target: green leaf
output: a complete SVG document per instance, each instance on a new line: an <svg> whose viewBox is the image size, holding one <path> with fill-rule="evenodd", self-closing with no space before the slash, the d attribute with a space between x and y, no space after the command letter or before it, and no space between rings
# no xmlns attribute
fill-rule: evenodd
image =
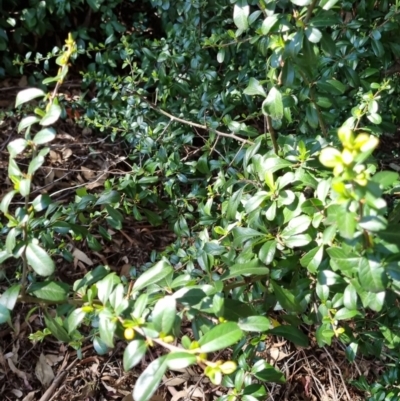
<svg viewBox="0 0 400 401"><path fill-rule="evenodd" d="M44 163L45 162L45 158L41 155L38 155L32 159L29 164L28 170L28 174L29 174L33 175Z"/></svg>
<svg viewBox="0 0 400 401"><path fill-rule="evenodd" d="M18 92L16 99L15 107L17 107L24 103L28 102L38 97L43 97L47 94L42 90L37 88L29 88Z"/></svg>
<svg viewBox="0 0 400 401"><path fill-rule="evenodd" d="M57 302L66 300L69 290L69 286L66 284L53 281L46 281L42 282L38 282L34 283L29 287L28 292L34 295L39 298L46 300Z"/></svg>
<svg viewBox="0 0 400 401"><path fill-rule="evenodd" d="M247 30L249 25L248 24L248 17L250 13L250 8L246 1L244 0L239 0L235 5L234 7L233 18L234 23L241 32L243 32Z"/></svg>
<svg viewBox="0 0 400 401"><path fill-rule="evenodd" d="M123 366L125 371L128 371L138 364L142 359L146 353L147 349L147 345L145 341L141 339L135 339L129 343L124 352L123 357Z"/></svg>
<svg viewBox="0 0 400 401"><path fill-rule="evenodd" d="M359 225L362 229L367 230L373 232L378 232L385 229L388 225L387 221L384 217L380 216L365 216L359 221Z"/></svg>
<svg viewBox="0 0 400 401"><path fill-rule="evenodd" d="M55 139L56 135L56 131L52 128L45 128L36 133L36 134L33 139L33 142L37 145L41 145L49 142Z"/></svg>
<svg viewBox="0 0 400 401"><path fill-rule="evenodd" d="M50 330L54 337L56 337L59 341L67 343L71 341L71 339L68 334L64 328L57 320L52 318L46 310L44 312L44 317L45 323L48 329Z"/></svg>
<svg viewBox="0 0 400 401"><path fill-rule="evenodd" d="M30 178L23 178L25 179L21 179L19 183L19 190L20 194L24 197L28 196L30 194L31 180Z"/></svg>
<svg viewBox="0 0 400 401"><path fill-rule="evenodd" d="M133 287L133 291L138 291L144 288L156 283L160 281L166 277L173 272L173 268L166 260L161 260L156 264L152 267L140 275L136 281Z"/></svg>
<svg viewBox="0 0 400 401"><path fill-rule="evenodd" d="M274 25L275 25L279 18L279 14L272 14L274 15L270 15L265 18L261 27L261 31L263 35L268 35L268 34Z"/></svg>
<svg viewBox="0 0 400 401"><path fill-rule="evenodd" d="M265 264L267 265L271 264L274 259L276 251L277 246L277 242L275 240L273 241L268 241L264 243L260 250L258 255L260 260Z"/></svg>
<svg viewBox="0 0 400 401"><path fill-rule="evenodd" d="M110 273L112 274L109 274L101 280L96 284L98 292L98 297L101 302L105 305L109 299L110 296L115 286L120 283L120 279L119 278L115 273Z"/></svg>
<svg viewBox="0 0 400 401"><path fill-rule="evenodd" d="M282 372L281 372L263 360L258 360L251 369L251 374L261 381L271 383L269 382L281 383L285 383L285 378Z"/></svg>
<svg viewBox="0 0 400 401"><path fill-rule="evenodd" d="M311 223L311 219L309 216L305 215L300 215L300 216L293 218L295 219L290 220L288 224L281 233L282 238L283 237L288 237L302 233L308 229Z"/></svg>
<svg viewBox="0 0 400 401"><path fill-rule="evenodd" d="M309 41L313 43L317 43L321 40L322 36L322 34L320 30L314 27L307 27L305 31L307 37Z"/></svg>
<svg viewBox="0 0 400 401"><path fill-rule="evenodd" d="M307 5L311 4L311 1L313 0L291 0L292 3L298 6L309 6Z"/></svg>
<svg viewBox="0 0 400 401"><path fill-rule="evenodd" d="M265 191L259 191L253 196L249 199L247 201L245 204L245 209L247 213L250 213L258 208L264 201L269 199L270 197L269 193Z"/></svg>
<svg viewBox="0 0 400 401"><path fill-rule="evenodd" d="M11 324L11 318L9 309L4 306L5 305L0 304L0 324L8 323Z"/></svg>
<svg viewBox="0 0 400 401"><path fill-rule="evenodd" d="M242 92L246 95L259 95L265 97L266 97L266 93L264 89L257 79L253 78L250 78L249 83L245 90Z"/></svg>
<svg viewBox="0 0 400 401"><path fill-rule="evenodd" d="M178 370L184 369L191 365L196 364L197 360L197 359L196 355L187 352L181 351L183 352L173 352L167 355L167 359L166 360L168 368L172 370Z"/></svg>
<svg viewBox="0 0 400 401"><path fill-rule="evenodd" d="M10 157L14 158L18 155L24 151L28 144L28 141L22 138L19 138L12 141L7 145L7 149L10 155Z"/></svg>
<svg viewBox="0 0 400 401"><path fill-rule="evenodd" d="M295 345L303 347L308 347L309 343L308 341L308 337L299 329L298 328L293 326L282 325L269 330L270 334L278 336L281 336L294 343Z"/></svg>
<svg viewBox="0 0 400 401"><path fill-rule="evenodd" d="M341 236L347 239L353 239L357 223L357 215L354 213L348 211L344 211L344 212L341 216L340 223L338 226L339 231Z"/></svg>
<svg viewBox="0 0 400 401"><path fill-rule="evenodd" d="M262 105L262 110L265 115L269 115L274 120L281 120L283 117L283 105L282 96L280 92L276 87L272 87Z"/></svg>
<svg viewBox="0 0 400 401"><path fill-rule="evenodd" d="M152 315L152 321L154 325L155 329L164 334L169 334L174 326L175 319L177 315L176 306L176 300L171 296L166 296L158 301L155 306Z"/></svg>
<svg viewBox="0 0 400 401"><path fill-rule="evenodd" d="M204 336L200 338L199 342L201 351L206 353L213 352L226 348L236 343L241 339L243 335L242 331L236 323L232 322L227 322L218 325L209 330Z"/></svg>
<svg viewBox="0 0 400 401"><path fill-rule="evenodd" d="M380 171L371 178L372 181L377 183L383 188L387 188L391 186L395 181L399 179L399 174L395 172L389 171Z"/></svg>
<svg viewBox="0 0 400 401"><path fill-rule="evenodd" d="M137 380L134 387L133 393L133 397L135 401L148 401L156 391L168 367L167 360L167 356L163 356L150 363Z"/></svg>
<svg viewBox="0 0 400 401"><path fill-rule="evenodd" d="M311 236L308 234L297 234L299 235L295 235L288 237L282 237L282 240L287 247L289 248L302 247L308 245L312 240Z"/></svg>
<svg viewBox="0 0 400 401"><path fill-rule="evenodd" d="M46 112L45 116L39 121L40 125L45 126L51 125L53 124L60 118L62 110L60 106L57 104L53 103L50 107Z"/></svg>
<svg viewBox="0 0 400 401"><path fill-rule="evenodd" d="M119 192L112 190L112 191L105 193L102 194L96 202L95 204L96 206L106 204L110 204L117 203L119 202L121 197L119 193Z"/></svg>
<svg viewBox="0 0 400 401"><path fill-rule="evenodd" d="M26 247L26 256L28 264L33 268L35 272L41 276L47 276L52 275L55 269L55 265L53 261L46 251L38 245L34 243L29 243Z"/></svg>
<svg viewBox="0 0 400 401"><path fill-rule="evenodd" d="M385 271L384 267L378 262L374 260L370 259L362 258L361 263L359 267L358 277L361 285L364 290L369 292L376 293L382 292L386 289L388 282L388 278Z"/></svg>
<svg viewBox="0 0 400 401"><path fill-rule="evenodd" d="M303 267L307 268L310 273L315 274L316 274L321 263L323 258L323 245L315 247L308 252L300 259L300 263Z"/></svg>
<svg viewBox="0 0 400 401"><path fill-rule="evenodd" d="M11 202L14 196L17 192L18 191L14 190L9 192L2 198L0 205L0 209L3 214L7 214L9 205Z"/></svg>
<svg viewBox="0 0 400 401"><path fill-rule="evenodd" d="M83 320L85 318L86 314L82 309L83 308L78 308L74 310L73 310L70 315L69 315L67 320L68 334L71 334L79 325Z"/></svg>
<svg viewBox="0 0 400 401"><path fill-rule="evenodd" d="M350 319L359 314L360 313L356 310L350 310L344 307L337 311L337 312L335 315L335 319L338 320L346 320Z"/></svg>
<svg viewBox="0 0 400 401"><path fill-rule="evenodd" d="M233 193L229 200L227 210L227 218L231 220L236 218L236 214L238 207L241 202L243 194L245 187L240 188L240 189Z"/></svg>
<svg viewBox="0 0 400 401"><path fill-rule="evenodd" d="M322 0L320 4L321 7L325 10L329 10L334 7L339 0Z"/></svg>
<svg viewBox="0 0 400 401"><path fill-rule="evenodd" d="M100 338L96 336L93 340L93 345L95 350L97 354L102 355L108 354L109 348Z"/></svg>
<svg viewBox="0 0 400 401"><path fill-rule="evenodd" d="M235 247L243 245L243 243L249 240L250 239L265 235L263 233L248 227L235 227L233 230L233 235L234 239L233 244Z"/></svg>
<svg viewBox="0 0 400 401"><path fill-rule="evenodd" d="M238 324L239 328L243 330L243 331L256 332L263 332L269 330L273 327L269 319L265 317L261 316L250 316L239 320Z"/></svg>
<svg viewBox="0 0 400 401"><path fill-rule="evenodd" d="M271 280L271 284L273 288L276 297L280 305L287 311L292 312L302 313L304 310L303 306L299 304L294 295L290 290L284 288L274 281Z"/></svg>
<svg viewBox="0 0 400 401"><path fill-rule="evenodd" d="M21 120L18 126L18 133L27 128L40 121L40 118L36 116L27 116Z"/></svg>
<svg viewBox="0 0 400 401"><path fill-rule="evenodd" d="M2 305L11 311L14 309L16 303L20 292L21 286L20 284L15 284L9 288L1 295L0 300L0 305Z"/></svg>
<svg viewBox="0 0 400 401"><path fill-rule="evenodd" d="M351 284L348 284L344 291L343 296L343 303L346 308L350 310L356 310L357 308L357 292L354 286L350 283Z"/></svg>
<svg viewBox="0 0 400 401"><path fill-rule="evenodd" d="M239 263L235 264L229 268L229 274L223 276L223 280L234 278L239 276L260 275L265 275L269 273L269 269L264 266L257 258L246 263Z"/></svg>
<svg viewBox="0 0 400 401"><path fill-rule="evenodd" d="M104 310L99 313L99 332L101 340L109 347L112 348L114 347L114 336L116 328L116 322L113 316L110 314L108 310Z"/></svg>

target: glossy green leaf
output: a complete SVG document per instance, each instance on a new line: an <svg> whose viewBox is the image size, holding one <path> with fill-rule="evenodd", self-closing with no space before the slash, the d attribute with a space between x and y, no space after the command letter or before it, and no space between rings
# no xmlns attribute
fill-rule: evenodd
<svg viewBox="0 0 400 401"><path fill-rule="evenodd" d="M37 145L41 145L50 142L55 139L56 135L56 131L52 128L45 128L36 133L36 134L33 139L33 142Z"/></svg>
<svg viewBox="0 0 400 401"><path fill-rule="evenodd" d="M147 343L142 339L135 339L130 342L125 349L123 356L123 366L125 371L129 371L140 362L146 353L147 349Z"/></svg>
<svg viewBox="0 0 400 401"><path fill-rule="evenodd" d="M357 292L354 286L350 283L351 284L348 284L344 291L343 296L343 303L346 308L350 310L356 310L357 308L357 301L358 295L357 297Z"/></svg>
<svg viewBox="0 0 400 401"><path fill-rule="evenodd" d="M378 262L370 259L362 258L361 263L359 269L358 275L360 283L365 291L376 293L381 292L385 290L388 282L388 278L385 271L384 267Z"/></svg>
<svg viewBox="0 0 400 401"><path fill-rule="evenodd" d="M28 292L32 294L38 298L51 301L58 302L66 300L69 291L69 287L66 283L51 281L46 281L42 282L38 282L34 283L29 287Z"/></svg>
<svg viewBox="0 0 400 401"><path fill-rule="evenodd" d="M165 260L161 260L152 267L141 274L134 284L133 289L134 291L138 291L144 288L156 283L160 281L166 277L173 272L173 267Z"/></svg>
<svg viewBox="0 0 400 401"><path fill-rule="evenodd" d="M264 114L269 116L275 120L281 120L283 117L283 105L282 96L280 92L276 87L272 87L262 105L262 110Z"/></svg>
<svg viewBox="0 0 400 401"><path fill-rule="evenodd" d="M23 152L28 145L28 141L22 138L19 138L12 141L7 145L7 149L11 157L14 158L18 155Z"/></svg>
<svg viewBox="0 0 400 401"><path fill-rule="evenodd" d="M270 15L265 18L261 27L261 31L263 35L268 35L268 34L272 28L277 22L279 18L279 14L272 14L274 15ZM266 96L266 95L267 94L263 95Z"/></svg>
<svg viewBox="0 0 400 401"><path fill-rule="evenodd" d="M98 292L98 297L103 304L106 304L115 286L120 283L120 279L119 278L115 273L110 273L112 274L109 274L101 280L96 284Z"/></svg>
<svg viewBox="0 0 400 401"><path fill-rule="evenodd" d="M276 282L271 280L271 284L275 295L280 305L286 310L290 312L295 312L300 313L304 311L303 306L299 304L294 295L290 290L284 288Z"/></svg>
<svg viewBox="0 0 400 401"><path fill-rule="evenodd" d="M36 88L30 88L18 92L16 99L15 106L16 107L20 106L22 104L30 101L36 98L40 97L44 97L46 94L43 90Z"/></svg>
<svg viewBox="0 0 400 401"><path fill-rule="evenodd" d="M207 332L204 336L200 338L199 342L201 351L205 353L214 352L219 350L224 349L234 344L240 340L243 335L242 331L236 323L228 322L217 325Z"/></svg>
<svg viewBox="0 0 400 401"><path fill-rule="evenodd" d="M228 275L224 275L223 278L225 280L240 276L259 275L264 275L269 273L269 269L264 266L258 259L256 259L245 263L239 263L234 265L230 267Z"/></svg>
<svg viewBox="0 0 400 401"><path fill-rule="evenodd" d="M51 332L53 336L57 338L57 339L62 342L67 343L72 340L71 339L68 334L64 327L54 318L50 316L50 314L46 311L44 311L44 317L45 323L47 327Z"/></svg>
<svg viewBox="0 0 400 401"><path fill-rule="evenodd" d="M281 336L294 343L295 345L303 347L308 347L309 343L308 338L301 330L296 327L292 326L281 325L270 330L269 331L270 334L278 336Z"/></svg>
<svg viewBox="0 0 400 401"><path fill-rule="evenodd" d="M339 309L335 315L335 319L338 320L346 320L350 319L359 314L360 313L356 310L350 310L344 307L344 308Z"/></svg>
<svg viewBox="0 0 400 401"><path fill-rule="evenodd" d="M14 284L5 291L0 297L0 305L2 305L11 311L14 309L16 303L20 292L21 286L20 284Z"/></svg>
<svg viewBox="0 0 400 401"><path fill-rule="evenodd" d="M0 304L0 324L8 323L11 324L11 318L9 309L4 306L5 305Z"/></svg>
<svg viewBox="0 0 400 401"><path fill-rule="evenodd" d="M233 20L236 26L241 32L246 31L249 25L248 24L248 19L250 12L250 8L246 1L244 0L240 0L235 4L233 14Z"/></svg>
<svg viewBox="0 0 400 401"><path fill-rule="evenodd" d="M238 324L239 328L243 330L243 331L254 332L263 332L269 330L273 327L269 319L263 316L250 316L239 320Z"/></svg>
<svg viewBox="0 0 400 401"><path fill-rule="evenodd" d="M71 334L80 324L83 320L85 318L86 314L82 309L83 308L77 308L72 311L67 320L68 334Z"/></svg>
<svg viewBox="0 0 400 401"><path fill-rule="evenodd" d="M111 204L116 203L120 201L120 196L119 192L112 190L114 191L107 192L102 194L96 202L95 205Z"/></svg>
<svg viewBox="0 0 400 401"><path fill-rule="evenodd" d="M152 317L152 321L156 330L165 334L169 334L173 327L177 313L176 308L176 300L171 296L166 296L157 302L153 310Z"/></svg>
<svg viewBox="0 0 400 401"><path fill-rule="evenodd" d="M249 95L258 95L266 97L266 93L263 87L259 82L258 80L254 78L250 78L249 83L245 90L243 92L244 94Z"/></svg>
<svg viewBox="0 0 400 401"><path fill-rule="evenodd" d="M251 369L251 374L255 376L259 381L270 383L270 382L281 383L285 383L285 378L282 372L281 372L263 360L260 360L255 363Z"/></svg>
<svg viewBox="0 0 400 401"><path fill-rule="evenodd" d="M50 107L46 112L45 116L41 119L39 123L43 126L48 126L53 124L60 118L62 110L60 106L57 104L53 103Z"/></svg>
<svg viewBox="0 0 400 401"><path fill-rule="evenodd" d="M35 272L41 276L48 276L54 273L55 265L53 261L46 251L38 245L34 243L29 243L26 247L26 256L28 264L33 268Z"/></svg>
<svg viewBox="0 0 400 401"><path fill-rule="evenodd" d="M168 368L172 370L178 370L184 369L194 364L196 364L197 360L197 359L196 355L188 353L189 352L173 352L169 354L168 355L166 359L166 360Z"/></svg>
<svg viewBox="0 0 400 401"><path fill-rule="evenodd" d="M267 265L271 264L274 259L276 253L277 243L275 240L273 241L268 241L261 247L258 255L260 260L265 264Z"/></svg>
<svg viewBox="0 0 400 401"><path fill-rule="evenodd" d="M163 356L151 362L147 367L141 374L137 380L134 387L133 393L133 397L135 401L148 401L157 390L168 367L167 360L167 356Z"/></svg>
<svg viewBox="0 0 400 401"><path fill-rule="evenodd" d="M99 313L99 332L101 340L109 347L112 348L114 347L114 336L116 328L116 321L112 315L110 315L106 310Z"/></svg>

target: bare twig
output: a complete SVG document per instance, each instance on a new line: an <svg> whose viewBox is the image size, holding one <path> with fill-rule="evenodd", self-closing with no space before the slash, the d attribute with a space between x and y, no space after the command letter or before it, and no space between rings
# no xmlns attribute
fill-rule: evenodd
<svg viewBox="0 0 400 401"><path fill-rule="evenodd" d="M177 117L161 109L149 101L145 98L141 96L141 98L150 108L159 113L169 118L174 121L176 121L189 126L194 127L208 131L211 129L205 125L203 125L190 121ZM225 133L217 130L213 130L217 135L237 140L237 141L249 144L253 144L253 142L246 139L240 137L234 134Z"/></svg>

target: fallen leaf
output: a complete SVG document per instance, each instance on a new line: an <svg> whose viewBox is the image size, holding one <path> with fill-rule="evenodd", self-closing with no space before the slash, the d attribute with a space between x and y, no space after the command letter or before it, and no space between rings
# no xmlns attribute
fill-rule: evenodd
<svg viewBox="0 0 400 401"><path fill-rule="evenodd" d="M54 378L55 377L52 369L50 365L47 363L45 355L42 352L36 365L35 372L37 377L43 386L46 387L51 383Z"/></svg>
<svg viewBox="0 0 400 401"><path fill-rule="evenodd" d="M29 393L24 397L22 401L33 401L35 396L35 394L37 391L38 390L34 391L33 391Z"/></svg>
<svg viewBox="0 0 400 401"><path fill-rule="evenodd" d="M76 248L75 248L72 254L73 254L74 258L75 258L75 262L80 261L81 261L90 266L94 265L93 264L92 260L83 252L80 250Z"/></svg>

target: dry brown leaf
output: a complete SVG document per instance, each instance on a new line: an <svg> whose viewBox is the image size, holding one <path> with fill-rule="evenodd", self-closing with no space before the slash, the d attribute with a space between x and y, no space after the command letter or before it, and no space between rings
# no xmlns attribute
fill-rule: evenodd
<svg viewBox="0 0 400 401"><path fill-rule="evenodd" d="M130 395L126 395L121 401L134 401L132 394L128 394Z"/></svg>
<svg viewBox="0 0 400 401"><path fill-rule="evenodd" d="M26 373L16 368L16 367L10 357L7 360L9 367L12 371L14 373L23 380L26 387L30 389L31 389L31 387L28 381L28 377Z"/></svg>
<svg viewBox="0 0 400 401"><path fill-rule="evenodd" d="M62 152L62 154L63 160L67 160L68 159L72 156L73 152L72 149L68 148L64 148Z"/></svg>
<svg viewBox="0 0 400 401"><path fill-rule="evenodd" d="M43 386L46 387L51 383L54 378L55 377L52 369L50 365L47 363L45 355L42 352L36 365L35 372L37 377Z"/></svg>
<svg viewBox="0 0 400 401"><path fill-rule="evenodd" d="M46 362L51 366L55 365L56 364L64 359L64 356L60 355L48 354L45 355L46 359Z"/></svg>
<svg viewBox="0 0 400 401"><path fill-rule="evenodd" d="M13 393L17 398L21 398L23 396L23 392L17 389L13 389L12 391L11 389L11 393Z"/></svg>
<svg viewBox="0 0 400 401"><path fill-rule="evenodd" d="M96 173L95 171L88 168L84 166L82 166L81 169L83 175L85 179L89 181L93 179L95 177Z"/></svg>
<svg viewBox="0 0 400 401"><path fill-rule="evenodd" d="M18 83L18 86L21 87L26 87L28 83L27 76L25 75L23 75L20 79Z"/></svg>
<svg viewBox="0 0 400 401"><path fill-rule="evenodd" d="M35 393L38 391L33 391L29 393L24 397L25 398L21 401L33 401L35 396Z"/></svg>
<svg viewBox="0 0 400 401"><path fill-rule="evenodd" d="M94 265L93 264L93 262L85 253L80 250L76 248L75 248L72 254L73 254L75 261L74 260L75 268L78 261L81 261L86 264L90 266Z"/></svg>

